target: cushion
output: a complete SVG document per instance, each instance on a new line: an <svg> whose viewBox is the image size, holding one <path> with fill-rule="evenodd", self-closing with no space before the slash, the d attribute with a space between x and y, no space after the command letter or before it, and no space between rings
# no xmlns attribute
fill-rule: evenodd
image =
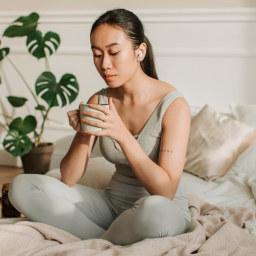
<svg viewBox="0 0 256 256"><path fill-rule="evenodd" d="M193 105L188 105L190 106L191 118L192 118L196 115L201 111L202 107Z"/></svg>
<svg viewBox="0 0 256 256"><path fill-rule="evenodd" d="M226 115L222 114L206 104L202 109L191 121L191 128L188 143L184 167L184 170L200 177L208 181L212 181L225 175L235 163L238 158L256 139L256 129L252 127L237 121Z"/></svg>
<svg viewBox="0 0 256 256"><path fill-rule="evenodd" d="M241 154L235 164L232 168L232 170L235 174L242 173L252 174L256 174L256 142L255 142ZM229 106L233 115L234 119L238 121L254 127L256 128L256 105L250 104L241 104L231 103Z"/></svg>
<svg viewBox="0 0 256 256"><path fill-rule="evenodd" d="M201 111L203 107L194 105L189 105L191 114L191 119L195 117L193 116L195 116ZM226 113L228 112L224 113L220 112L220 113L228 116L233 118L233 117L232 113Z"/></svg>
<svg viewBox="0 0 256 256"><path fill-rule="evenodd" d="M104 157L95 157L89 159L87 167L84 175L83 176L77 183L82 185L91 187L97 189L104 190L108 184L113 175L115 171L115 165L106 160ZM61 169L58 168L50 170L44 174L55 178L56 178L60 180L61 176L60 170Z"/></svg>

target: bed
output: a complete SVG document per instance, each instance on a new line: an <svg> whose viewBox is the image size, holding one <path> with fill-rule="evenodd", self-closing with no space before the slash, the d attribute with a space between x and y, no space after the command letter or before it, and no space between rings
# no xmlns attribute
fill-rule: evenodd
<svg viewBox="0 0 256 256"><path fill-rule="evenodd" d="M82 240L63 230L41 223L33 222L28 219L14 223L7 223L0 225L0 255L135 255L191 255L195 254L202 255L256 255L256 149L256 105L236 104L230 104L231 113L221 113L205 107L191 106L192 123L194 119L197 134L191 134L198 142L198 129L206 138L206 132L201 132L203 128L211 131L211 137L213 132L209 127L200 126L198 117L204 108L205 114L209 115L210 110L213 115L208 119L212 121L214 116L221 126L220 131L224 133L225 127L229 128L232 123L232 133L237 127L247 134L246 141L241 139L238 146L239 137L234 133L236 140L231 143L231 134L225 135L230 137L223 138L230 143L226 144L222 141L216 146L222 145L230 154L209 150L209 136L206 143L202 143L202 158L206 152L219 160L215 170L210 167L204 173L198 171L198 164L193 173L195 162L193 149L191 141L188 146L192 148L191 160L188 152L182 178L185 185L189 206L192 216L191 226L187 233L174 237L168 237L143 240L134 244L125 246L114 245L106 240L100 239ZM77 183L104 190L116 168L99 153L90 158L85 174ZM49 171L45 174L60 180L60 169L56 168ZM213 163L201 160L200 165L207 169L206 164ZM100 152L97 143L94 152ZM200 116L202 120L206 121L205 116ZM221 168L223 172L215 172ZM239 126L243 124L248 126Z"/></svg>

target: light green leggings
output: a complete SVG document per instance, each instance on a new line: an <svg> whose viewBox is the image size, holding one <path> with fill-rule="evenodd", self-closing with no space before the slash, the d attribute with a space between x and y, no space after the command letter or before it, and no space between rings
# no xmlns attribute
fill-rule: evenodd
<svg viewBox="0 0 256 256"><path fill-rule="evenodd" d="M100 190L78 184L71 187L57 179L49 176L37 174L21 174L15 177L10 184L9 193L9 198L14 207L24 215L31 221L44 223L66 231L78 237L83 240L99 238L107 240L116 245L129 245L147 238L157 238L169 236L175 236L186 232L189 227L180 208L174 202L167 198L159 195L150 195L141 184L138 179L130 178L115 172L109 184L105 190Z"/></svg>

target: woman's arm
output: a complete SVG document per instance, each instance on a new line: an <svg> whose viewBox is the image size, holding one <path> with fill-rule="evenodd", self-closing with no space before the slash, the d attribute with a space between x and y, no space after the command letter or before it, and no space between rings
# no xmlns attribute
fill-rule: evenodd
<svg viewBox="0 0 256 256"><path fill-rule="evenodd" d="M77 183L81 178L84 174L90 157L91 151L92 151L96 141L97 137L95 139L95 136L91 135L84 136L78 132L77 132L67 153L62 160L60 164L61 180L64 183L71 187Z"/></svg>
<svg viewBox="0 0 256 256"><path fill-rule="evenodd" d="M77 183L85 173L90 156L96 142L97 136L86 134L82 134L77 132L67 153L62 160L60 164L61 181L71 187ZM98 91L88 100L87 104L98 103Z"/></svg>
<svg viewBox="0 0 256 256"><path fill-rule="evenodd" d="M173 101L167 109L162 120L162 126L163 130L161 139L161 143L159 153L158 165L153 162L147 155L141 147L137 140L132 135L128 130L127 134L118 142L136 176L151 195L161 195L173 200L177 190L184 166L191 123L191 118L190 107L184 98L179 97Z"/></svg>

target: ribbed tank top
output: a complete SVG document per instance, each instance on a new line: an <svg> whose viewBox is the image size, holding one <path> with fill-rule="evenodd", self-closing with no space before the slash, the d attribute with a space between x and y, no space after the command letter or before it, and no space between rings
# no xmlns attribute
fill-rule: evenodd
<svg viewBox="0 0 256 256"><path fill-rule="evenodd" d="M165 112L168 107L172 102L172 101L178 97L184 97L183 94L178 91L172 91L164 96L144 126L142 130L138 135L134 135L142 148L151 160L158 164L158 160L161 140L162 130L162 119ZM100 150L104 158L110 162L114 164L117 171L123 174L131 176L137 178L131 167L122 150L118 147L118 143L114 140L106 136L99 136L99 144ZM177 204L182 210L188 226L190 225L191 219L191 215L188 206L187 198L185 188L182 177L181 177L173 202ZM108 99L107 92L108 86L99 91L98 100L98 104L109 104Z"/></svg>

